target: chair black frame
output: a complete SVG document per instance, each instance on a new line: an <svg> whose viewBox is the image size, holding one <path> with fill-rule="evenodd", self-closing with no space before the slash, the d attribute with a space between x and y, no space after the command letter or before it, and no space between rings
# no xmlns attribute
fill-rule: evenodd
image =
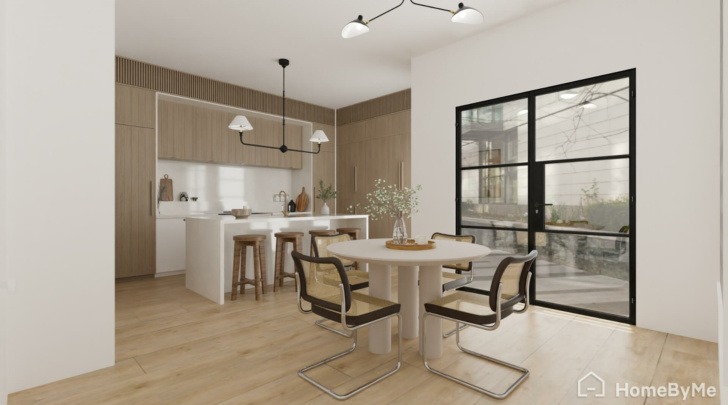
<svg viewBox="0 0 728 405"><path fill-rule="evenodd" d="M353 298L366 298L370 296L360 293L352 292L346 272L340 260L335 257L314 257L305 255L299 252L292 252L299 288L297 292L297 302L299 310L303 313L314 313L331 321L340 322L342 329L350 335L342 335L353 340L351 347L299 370L298 375L305 380L338 400L344 400L379 382L397 372L401 368L402 350L400 304L386 301L387 304L391 304L364 315L356 316L346 315L351 308ZM357 330L377 322L388 320L396 316L398 320L398 350L396 366L375 378L343 394L336 393L332 388L327 387L305 373L353 352L357 346ZM340 305L334 302L322 299L308 294L308 284L303 266L304 261L309 263L334 265L342 282L339 286L340 294ZM303 300L311 304L309 309L303 309Z"/></svg>
<svg viewBox="0 0 728 405"><path fill-rule="evenodd" d="M498 328L502 320L514 313L523 313L529 308L529 290L531 278L530 269L537 256L537 251L533 250L528 255L520 256L510 256L503 259L498 266L494 275L491 285L491 294L488 294L488 305L493 314L481 315L439 305L437 301L425 303L425 312L423 316L423 325L432 316L456 322L455 334L457 347L463 352L506 367L519 372L519 376L504 392L495 392L434 368L429 363L427 358L425 336L422 336L423 360L425 368L434 373L482 393L498 399L504 399L529 376L529 370L519 366L485 355L463 347L460 342L460 324L463 324L486 330L494 330ZM504 301L502 295L503 284L501 280L509 265L523 263L518 284L518 292ZM461 297L467 299L469 294L481 296L472 292L457 291L450 297L454 299ZM519 309L514 308L518 303L523 303L523 307Z"/></svg>

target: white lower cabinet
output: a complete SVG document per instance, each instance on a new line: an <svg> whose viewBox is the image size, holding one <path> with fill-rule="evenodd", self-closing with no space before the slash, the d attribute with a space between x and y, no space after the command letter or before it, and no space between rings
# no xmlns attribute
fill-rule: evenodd
<svg viewBox="0 0 728 405"><path fill-rule="evenodd" d="M184 218L158 218L156 221L156 274L184 270L186 269L186 230Z"/></svg>

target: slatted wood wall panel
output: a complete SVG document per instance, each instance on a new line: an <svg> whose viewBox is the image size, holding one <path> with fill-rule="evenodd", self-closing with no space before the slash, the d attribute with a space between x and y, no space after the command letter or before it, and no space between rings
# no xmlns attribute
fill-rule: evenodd
<svg viewBox="0 0 728 405"><path fill-rule="evenodd" d="M278 115L282 115L282 104L280 96L270 94L186 73L117 56L116 61L116 82L196 99L237 107ZM328 125L334 125L334 110L327 108L287 98L286 107L286 116L312 122Z"/></svg>
<svg viewBox="0 0 728 405"><path fill-rule="evenodd" d="M407 89L399 92L393 93L336 110L337 122L337 126L345 125L351 123L361 121L380 116L397 112L411 109L411 90Z"/></svg>

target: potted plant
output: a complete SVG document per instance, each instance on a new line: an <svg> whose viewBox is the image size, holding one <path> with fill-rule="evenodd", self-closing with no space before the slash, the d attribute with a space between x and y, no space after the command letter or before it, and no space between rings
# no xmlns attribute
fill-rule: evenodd
<svg viewBox="0 0 728 405"><path fill-rule="evenodd" d="M329 215L330 211L327 201L331 199L335 199L337 196L337 192L334 190L332 185L324 186L323 180L319 179L319 186L315 197L323 201L323 205L321 208L321 215Z"/></svg>
<svg viewBox="0 0 728 405"><path fill-rule="evenodd" d="M366 195L367 204L365 208L373 220L385 217L390 217L395 218L393 233L393 243L398 244L405 244L408 238L406 226L404 220L405 217L410 217L413 212L417 212L418 199L417 192L421 190L420 184L412 188L407 187L399 188L393 184L386 184L386 181L382 179L377 179L375 183L375 189Z"/></svg>

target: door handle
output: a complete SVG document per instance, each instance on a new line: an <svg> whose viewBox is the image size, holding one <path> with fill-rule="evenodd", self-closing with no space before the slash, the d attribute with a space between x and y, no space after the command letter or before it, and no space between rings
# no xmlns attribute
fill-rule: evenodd
<svg viewBox="0 0 728 405"><path fill-rule="evenodd" d="M354 192L357 192L358 190L357 172L357 166L354 166Z"/></svg>
<svg viewBox="0 0 728 405"><path fill-rule="evenodd" d="M154 217L154 202L155 198L154 193L154 182L152 181L149 182L150 187L149 192L150 190L150 216Z"/></svg>

